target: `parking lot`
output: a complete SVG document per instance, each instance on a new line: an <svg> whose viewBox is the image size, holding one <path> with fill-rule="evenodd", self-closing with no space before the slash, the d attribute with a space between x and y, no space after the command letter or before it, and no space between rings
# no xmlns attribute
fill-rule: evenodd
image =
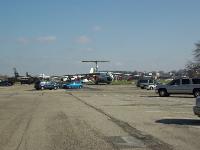
<svg viewBox="0 0 200 150"><path fill-rule="evenodd" d="M33 89L33 85L15 85L11 87L0 87L0 150L36 150L40 149L44 150L51 149L57 150L66 149L136 149L170 150L172 149L179 150L198 150L200 146L200 118L194 115L192 108L195 102L195 98L191 95L172 95L169 97L160 97L152 90L142 90L133 85L86 85L81 89L77 89L65 90L61 89L57 90L49 90L37 91Z"/></svg>

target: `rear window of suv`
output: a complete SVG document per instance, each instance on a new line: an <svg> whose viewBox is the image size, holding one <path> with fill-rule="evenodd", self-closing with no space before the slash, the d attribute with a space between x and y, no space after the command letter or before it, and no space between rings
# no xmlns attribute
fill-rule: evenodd
<svg viewBox="0 0 200 150"><path fill-rule="evenodd" d="M200 79L192 79L193 84L200 84Z"/></svg>

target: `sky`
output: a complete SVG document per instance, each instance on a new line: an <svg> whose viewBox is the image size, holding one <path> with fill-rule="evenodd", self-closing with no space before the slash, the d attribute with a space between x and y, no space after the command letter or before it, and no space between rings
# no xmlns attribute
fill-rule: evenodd
<svg viewBox="0 0 200 150"><path fill-rule="evenodd" d="M99 70L148 71L157 71L161 70L166 71L184 69L186 64L193 59L193 55L192 51L195 47L195 43L200 42L200 21L199 17L200 13L200 0L0 0L0 74L4 74L13 75L13 67L16 67L21 76L28 72L34 75L42 73L56 75L80 73L85 73L89 72L90 68L96 65L92 63L82 63L81 60L108 60L108 63L99 63Z"/></svg>

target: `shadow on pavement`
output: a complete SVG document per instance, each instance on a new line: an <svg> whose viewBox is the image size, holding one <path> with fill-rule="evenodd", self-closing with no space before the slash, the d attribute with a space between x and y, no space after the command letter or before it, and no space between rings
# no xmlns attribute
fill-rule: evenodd
<svg viewBox="0 0 200 150"><path fill-rule="evenodd" d="M88 83L84 85L97 85L95 86L107 85L107 83L97 83L99 84L92 83Z"/></svg>
<svg viewBox="0 0 200 150"><path fill-rule="evenodd" d="M193 96L174 96L174 95L171 95L168 97L167 98L190 98L191 99L191 98L195 98ZM162 98L162 97L159 96L140 96L140 97L147 97L148 98L149 97L149 98L152 98L152 97L159 97ZM166 97L165 98L166 98Z"/></svg>
<svg viewBox="0 0 200 150"><path fill-rule="evenodd" d="M187 125L200 126L200 120L194 119L159 119L161 120L157 120L156 123L168 124L181 125Z"/></svg>
<svg viewBox="0 0 200 150"><path fill-rule="evenodd" d="M30 89L28 90L23 90L26 91L39 91L35 89Z"/></svg>
<svg viewBox="0 0 200 150"><path fill-rule="evenodd" d="M142 96L144 95L140 96L141 97L145 97L149 98L154 97L160 97L158 96Z"/></svg>

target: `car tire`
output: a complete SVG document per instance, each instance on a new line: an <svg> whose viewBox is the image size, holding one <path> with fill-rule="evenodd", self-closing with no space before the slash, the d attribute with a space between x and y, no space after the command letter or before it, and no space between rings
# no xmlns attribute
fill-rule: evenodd
<svg viewBox="0 0 200 150"><path fill-rule="evenodd" d="M160 97L164 97L169 96L169 95L166 90L167 89L160 89L159 91L159 95Z"/></svg>
<svg viewBox="0 0 200 150"><path fill-rule="evenodd" d="M196 97L200 96L200 89L195 89L193 93L194 97Z"/></svg>
<svg viewBox="0 0 200 150"><path fill-rule="evenodd" d="M44 90L44 87L41 87L41 90Z"/></svg>
<svg viewBox="0 0 200 150"><path fill-rule="evenodd" d="M150 87L150 90L153 90L153 87Z"/></svg>

